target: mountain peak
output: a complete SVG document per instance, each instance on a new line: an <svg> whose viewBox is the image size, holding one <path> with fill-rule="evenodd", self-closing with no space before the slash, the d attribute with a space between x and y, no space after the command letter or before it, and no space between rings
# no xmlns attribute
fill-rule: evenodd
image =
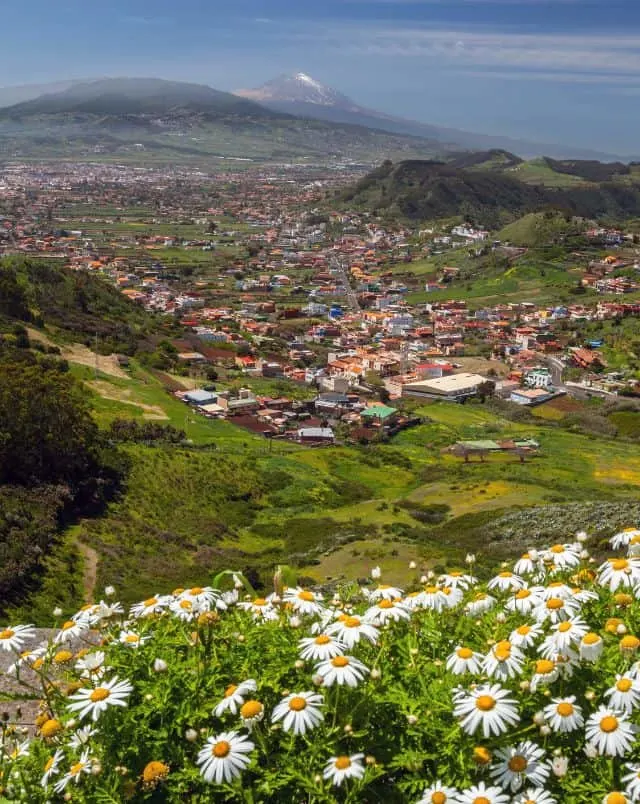
<svg viewBox="0 0 640 804"><path fill-rule="evenodd" d="M357 110L357 105L351 99L329 86L323 84L305 72L300 71L292 74L284 74L267 82L258 88L252 89L238 90L235 94L252 100L261 101L313 104L317 106L332 107L347 110Z"/></svg>

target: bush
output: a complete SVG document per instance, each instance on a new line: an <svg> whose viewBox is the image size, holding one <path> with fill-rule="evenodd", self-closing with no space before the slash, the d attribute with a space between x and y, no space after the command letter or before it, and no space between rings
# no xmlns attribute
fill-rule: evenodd
<svg viewBox="0 0 640 804"><path fill-rule="evenodd" d="M445 575L408 593L383 585L364 591L354 584L343 588L331 606L316 592L298 587L286 589L276 575L276 595L257 597L239 573L220 573L209 586L153 596L123 614L121 605L111 602L85 607L61 626L43 650L23 651L38 638L27 625L1 630L2 647L14 654L13 684L26 680L25 696L42 695L35 739L27 741L4 720L0 757L3 800L43 804L62 796L80 802L262 802L266 804L352 802L472 801L519 802L528 800L585 803L630 801L637 776L634 730L640 718L638 694L637 582L640 570L633 561L620 557L597 568L579 557L585 545L576 542L529 554L517 567L521 575L502 571L486 585L463 573ZM613 543L621 549L639 540L639 529L619 533ZM515 593L531 581L530 595ZM432 796L445 785L445 798Z"/></svg>

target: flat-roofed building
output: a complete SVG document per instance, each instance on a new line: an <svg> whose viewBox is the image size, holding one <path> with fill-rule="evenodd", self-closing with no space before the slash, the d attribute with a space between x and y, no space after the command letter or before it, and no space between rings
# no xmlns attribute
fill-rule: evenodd
<svg viewBox="0 0 640 804"><path fill-rule="evenodd" d="M476 395L479 387L486 381L485 377L477 374L463 372L458 374L414 382L406 384L402 387L402 396L446 399L452 401L459 401Z"/></svg>

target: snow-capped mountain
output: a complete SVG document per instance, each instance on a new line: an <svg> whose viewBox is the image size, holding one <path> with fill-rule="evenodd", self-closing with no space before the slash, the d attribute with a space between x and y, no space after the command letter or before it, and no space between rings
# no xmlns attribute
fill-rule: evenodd
<svg viewBox="0 0 640 804"><path fill-rule="evenodd" d="M303 72L299 72L291 75L282 75L264 84L256 89L238 90L234 94L253 100L267 103L271 102L280 103L299 103L338 108L347 111L360 111L360 107L346 96L334 89L325 85Z"/></svg>

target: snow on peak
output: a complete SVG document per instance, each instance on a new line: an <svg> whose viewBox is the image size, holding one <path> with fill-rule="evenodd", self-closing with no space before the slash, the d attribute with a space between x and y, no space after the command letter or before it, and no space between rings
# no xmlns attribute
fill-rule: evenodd
<svg viewBox="0 0 640 804"><path fill-rule="evenodd" d="M318 82L304 72L299 72L295 75L295 79L301 82L312 86L316 89L321 90L325 88Z"/></svg>

